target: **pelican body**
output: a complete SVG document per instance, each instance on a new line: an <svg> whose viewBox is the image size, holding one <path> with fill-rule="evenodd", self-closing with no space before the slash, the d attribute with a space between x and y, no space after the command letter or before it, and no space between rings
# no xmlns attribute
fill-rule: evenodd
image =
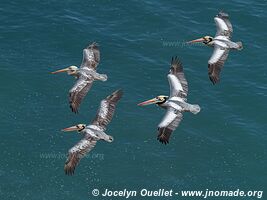
<svg viewBox="0 0 267 200"><path fill-rule="evenodd" d="M190 43L203 42L206 46L213 47L214 49L213 53L208 62L208 71L209 77L212 83L215 84L219 82L220 80L220 73L227 58L229 53L229 50L241 50L243 47L242 42L235 42L231 41L231 36L233 32L232 24L229 20L229 16L227 13L221 12L219 14L215 16L214 20L217 28L217 31L215 37L207 36L194 40L187 42Z"/></svg>
<svg viewBox="0 0 267 200"><path fill-rule="evenodd" d="M92 85L95 80L106 81L107 79L107 75L105 74L100 74L96 72L96 69L99 63L100 59L100 52L97 43L92 43L92 44L87 47L87 48L83 50L83 60L81 65L80 68L76 67L77 66L72 66L59 70L50 73L55 74L63 72L67 72L68 75L73 76L77 79L76 83L74 85L69 91L69 104L71 109L73 113L78 113L78 109L82 101L89 91L92 86Z"/></svg>
<svg viewBox="0 0 267 200"><path fill-rule="evenodd" d="M76 167L82 157L83 157L94 148L98 140L103 140L107 142L113 142L113 137L109 135L105 132L107 125L111 122L113 115L115 111L116 105L121 98L123 94L122 90L117 90L107 97L101 101L97 114L95 118L90 125L80 124L61 130L65 132L72 131L77 131L84 137L80 141L69 150L67 161L66 159L64 170L67 175L73 175Z"/></svg>
<svg viewBox="0 0 267 200"><path fill-rule="evenodd" d="M175 58L172 58L170 71L167 77L169 82L170 88L170 96L160 95L155 98L149 100L138 104L140 106L155 104L162 108L166 109L166 114L158 126L158 135L157 139L162 143L166 144L169 143L169 138L173 131L177 128L181 121L184 112L190 112L196 115L200 110L199 105L194 105L187 102L188 84L183 72L183 68L181 63L176 56Z"/></svg>

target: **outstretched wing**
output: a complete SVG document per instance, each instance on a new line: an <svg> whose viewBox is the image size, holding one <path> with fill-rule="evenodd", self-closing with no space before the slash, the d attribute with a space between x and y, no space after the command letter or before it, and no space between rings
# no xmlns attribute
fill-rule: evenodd
<svg viewBox="0 0 267 200"><path fill-rule="evenodd" d="M183 116L182 113L182 111L177 111L172 108L168 108L166 113L164 117L158 126L158 134L157 138L160 142L165 144L169 143L169 140L170 136L175 129L177 128L181 121Z"/></svg>
<svg viewBox="0 0 267 200"><path fill-rule="evenodd" d="M98 44L94 42L85 49L83 51L83 58L81 66L81 68L91 68L96 69L100 61L100 53L99 49Z"/></svg>
<svg viewBox="0 0 267 200"><path fill-rule="evenodd" d="M97 141L91 137L89 138L84 138L81 140L74 146L70 149L68 153L68 157L65 163L64 170L66 175L73 175L76 167L78 164L81 158L83 158L85 155L86 154L92 150L96 144Z"/></svg>
<svg viewBox="0 0 267 200"><path fill-rule="evenodd" d="M82 101L90 89L93 83L93 80L87 79L81 76L80 76L78 80L76 82L72 88L69 92L69 104L72 111L72 112L77 113L78 113L78 109Z"/></svg>
<svg viewBox="0 0 267 200"><path fill-rule="evenodd" d="M96 116L92 123L94 125L98 126L103 131L105 130L107 125L109 124L112 119L113 115L115 111L116 105L121 98L123 94L122 90L117 90L103 100L101 102Z"/></svg>
<svg viewBox="0 0 267 200"><path fill-rule="evenodd" d="M231 22L229 20L229 15L227 13L221 12L219 14L215 16L214 20L217 28L216 36L223 35L221 36L225 36L229 39L230 39L233 32L233 30Z"/></svg>
<svg viewBox="0 0 267 200"><path fill-rule="evenodd" d="M168 79L170 87L170 97L172 97L177 96L183 98L186 102L186 99L188 91L188 85L187 80L186 80L184 75L182 63L180 61L177 57L173 58L172 59L171 64L170 71L167 77L168 77Z"/></svg>
<svg viewBox="0 0 267 200"><path fill-rule="evenodd" d="M214 84L218 83L220 79L220 73L228 56L229 50L227 49L223 49L219 46L215 44L213 53L211 57L208 62L208 74L211 81Z"/></svg>

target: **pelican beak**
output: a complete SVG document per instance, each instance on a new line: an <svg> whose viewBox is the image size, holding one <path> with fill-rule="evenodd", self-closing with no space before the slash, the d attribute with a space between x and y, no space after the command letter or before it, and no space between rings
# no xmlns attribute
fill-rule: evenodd
<svg viewBox="0 0 267 200"><path fill-rule="evenodd" d="M53 72L50 72L51 74L55 74L63 72L66 72L70 69L67 68L63 68L65 69L61 69Z"/></svg>
<svg viewBox="0 0 267 200"><path fill-rule="evenodd" d="M63 129L62 130L62 131L67 132L74 131L78 131L80 128L77 126L73 126Z"/></svg>
<svg viewBox="0 0 267 200"><path fill-rule="evenodd" d="M154 104L161 102L156 98L153 98L153 99L148 100L138 104L138 106L142 106Z"/></svg>
<svg viewBox="0 0 267 200"><path fill-rule="evenodd" d="M202 42L206 40L204 38L200 38L198 39L197 39L190 41L187 42L188 44L193 43Z"/></svg>

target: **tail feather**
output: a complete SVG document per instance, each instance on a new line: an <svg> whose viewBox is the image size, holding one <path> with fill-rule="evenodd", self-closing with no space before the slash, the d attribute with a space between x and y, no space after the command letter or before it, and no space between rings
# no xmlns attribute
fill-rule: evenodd
<svg viewBox="0 0 267 200"><path fill-rule="evenodd" d="M110 136L109 134L107 142L113 142L114 140L113 136Z"/></svg>
<svg viewBox="0 0 267 200"><path fill-rule="evenodd" d="M190 112L192 112L194 114L198 114L199 113L201 109L199 105L195 104L194 105L190 105L190 109L189 107Z"/></svg>
<svg viewBox="0 0 267 200"><path fill-rule="evenodd" d="M236 43L238 46L238 48L236 49L241 50L243 49L243 45L242 42L238 41L240 42L236 42Z"/></svg>

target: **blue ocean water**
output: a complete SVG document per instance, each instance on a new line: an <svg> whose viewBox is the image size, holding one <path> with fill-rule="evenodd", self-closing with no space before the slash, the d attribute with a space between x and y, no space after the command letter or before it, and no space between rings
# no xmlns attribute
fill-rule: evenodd
<svg viewBox="0 0 267 200"><path fill-rule="evenodd" d="M15 199L73 199L77 200L94 199L91 193L94 187L102 191L106 188L113 190L138 190L144 188L155 190L161 188L172 189L178 192L182 190L262 190L266 192L267 182L267 156L266 115L267 111L266 50L267 41L266 37L267 1L238 0L220 1L195 1L191 3L185 0L129 1L77 1L71 0L59 1L51 0L41 1L35 0L23 1L0 1L0 42L1 102L0 113L1 120L0 159L0 200ZM163 110L154 106L137 108L136 104L160 94L169 95L169 87L166 76L169 69L170 58L176 54L182 60L189 85L188 102L197 103L203 108L198 115L186 113L182 122L172 136L169 145L162 145L156 140L157 126L164 114ZM63 170L66 152L81 138L77 133L62 133L60 129L79 123L89 123L94 117L100 101L119 87L124 90L124 96L117 108L115 117L106 131L115 138L113 144L100 141L88 157L83 159L72 177L66 176ZM215 35L215 28L213 17L221 10L229 13L234 30L233 41L243 41L244 49L230 54L223 70L220 84L213 86L207 77L207 62L213 50L202 46L187 46L183 42L206 35ZM53 76L48 72L61 68L81 63L83 48L93 41L100 43L101 61L97 72L108 74L109 80L105 82L96 82L82 104L78 116L70 112L67 97L74 80L66 75ZM135 199L153 199L153 197L135 197ZM191 199L176 196L171 199ZM167 199L162 196L154 199ZM228 199L218 197L210 199ZM114 197L102 199L118 199Z"/></svg>

